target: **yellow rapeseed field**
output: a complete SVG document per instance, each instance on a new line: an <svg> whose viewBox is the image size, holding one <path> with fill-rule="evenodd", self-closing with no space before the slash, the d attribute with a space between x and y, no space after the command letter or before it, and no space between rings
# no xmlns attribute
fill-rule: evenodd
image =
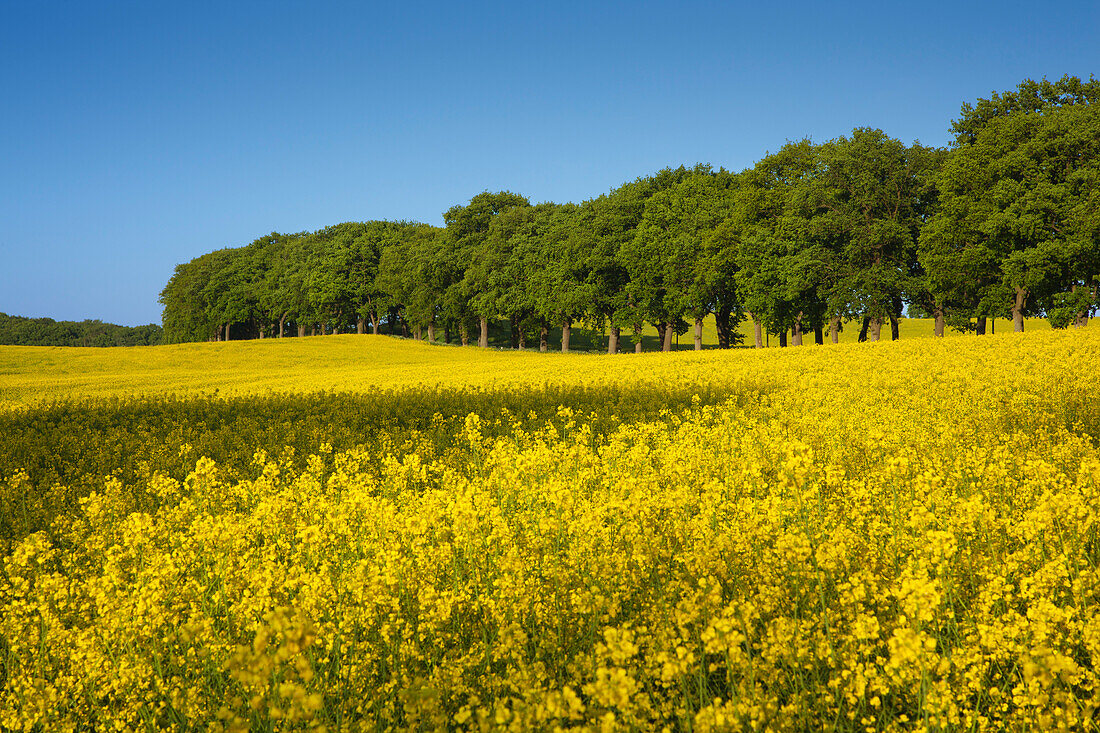
<svg viewBox="0 0 1100 733"><path fill-rule="evenodd" d="M354 336L106 350L0 348L0 401L31 430L47 430L47 403L59 399L178 394L361 393L364 400L430 399L437 387L469 392L487 407L456 416L441 414L387 442L376 437L342 451L320 442L307 458L256 443L247 477L179 445L191 467L183 477L151 465L141 481L106 475L44 530L18 537L0 564L0 729L153 731L414 730L1096 730L1100 709L1100 327L1078 330L781 349L606 356L495 352ZM545 404L554 386L590 389L610 386L647 403L646 415L608 428L598 405ZM8 497L47 490L17 470L0 478ZM673 409L662 402L686 389L705 396ZM155 430L139 411L121 412L137 432ZM500 391L514 396L505 413L487 406ZM71 441L90 440L74 423Z"/></svg>
<svg viewBox="0 0 1100 733"><path fill-rule="evenodd" d="M360 393L434 385L489 388L526 388L547 384L621 384L706 381L724 385L736 374L773 381L783 379L788 370L772 367L774 358L787 365L796 354L814 369L813 344L799 348L677 354L671 359L659 353L607 355L516 352L506 356L496 352L383 337L345 335L113 349L78 349L59 347L0 347L0 409L59 400L143 395L254 395L273 391L303 393L327 390ZM902 348L936 348L930 320L902 319ZM959 340L979 347L995 340L951 332L949 342ZM1041 332L1050 330L1043 320L1027 324ZM851 325L841 336L854 343L856 331ZM711 328L706 344L717 343ZM980 353L968 348L963 354Z"/></svg>

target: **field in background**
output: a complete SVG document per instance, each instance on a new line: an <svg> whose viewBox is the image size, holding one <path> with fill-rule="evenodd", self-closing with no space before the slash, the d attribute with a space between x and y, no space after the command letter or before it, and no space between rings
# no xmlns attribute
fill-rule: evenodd
<svg viewBox="0 0 1100 733"><path fill-rule="evenodd" d="M689 380L722 379L706 372L717 369L751 370L778 358L777 353L746 355L744 350L699 361L672 361L659 356L656 335L645 335L646 355L623 354L614 360L591 361L580 353L563 357L557 350L561 341L552 340L548 355L529 350L506 357L474 347L438 346L390 337L333 336L140 347L105 351L41 347L0 347L0 407L70 399L119 397L138 394L181 395L250 395L276 391L300 394L327 390L362 393L429 385L464 385L494 387L523 384L614 382L620 379L678 378L682 371ZM579 352L588 349L596 353L606 348L606 336L577 326L572 332L571 345ZM904 319L900 323L901 341L933 337L930 320ZM704 329L704 345L716 348L717 340L712 317ZM948 340L967 339L981 347L984 338L948 330ZM1045 321L1029 321L1027 334L1050 329ZM849 328L841 332L842 343L854 343L859 331ZM678 351L692 351L691 337L681 337ZM491 345L507 342L507 333L495 331ZM803 348L813 347L812 332ZM633 348L625 338L623 349Z"/></svg>
<svg viewBox="0 0 1100 733"><path fill-rule="evenodd" d="M91 351L13 347L0 349L0 680L0 729L365 730L387 729L974 730L1089 729L1100 710L1100 460L1100 328L967 337L780 349L633 354L546 354L432 346L393 338L343 336Z"/></svg>
<svg viewBox="0 0 1100 733"><path fill-rule="evenodd" d="M573 327L571 334L571 348L599 351L607 349L607 330L590 329L581 325ZM934 337L934 323L933 319L901 318L899 322L899 339ZM718 339L714 316L710 315L705 319L702 339L704 348L718 348ZM509 336L506 323L496 323L491 331L490 345L505 347L509 346ZM844 323L839 335L839 343L857 343L860 326L858 322ZM647 326L642 333L643 349L647 351L656 351L660 349L660 342L655 327ZM677 336L673 347L682 350L694 349L693 331L689 328L688 332ZM753 346L752 322L742 322L736 330L742 337L742 345ZM987 325L994 333L998 331L1007 332L1012 330L1012 322L1004 319L990 319ZM1025 330L1050 331L1049 322L1044 319L1030 319L1025 322ZM622 350L633 350L633 334L623 332ZM553 329L551 335L551 346L560 345L560 329ZM946 329L946 337L956 337L969 335L952 329ZM778 336L766 337L769 346L778 347ZM815 336L811 331L804 335L804 342L812 344ZM883 328L883 338L889 339L889 326ZM828 332L823 335L828 341Z"/></svg>
<svg viewBox="0 0 1100 733"><path fill-rule="evenodd" d="M571 351L607 351L607 329L588 328L583 324L574 324L571 333ZM901 339L934 337L933 319L911 319L901 318L899 322L899 335ZM489 346L497 348L510 348L510 334L508 321L499 320L490 322ZM702 339L704 348L719 348L714 316L710 315L705 319ZM644 351L660 351L660 341L654 326L647 326L641 335ZM843 324L839 337L840 343L854 343L858 341L859 323L852 322ZM674 350L690 350L695 347L691 328L687 332L679 335L674 342ZM742 345L753 345L751 322L742 322L736 330L742 337ZM988 325L993 333L1011 331L1012 322L1004 319L990 319ZM1045 331L1051 328L1046 319L1029 319L1025 325L1027 330ZM549 342L551 350L560 350L561 328L551 328ZM621 347L622 351L634 351L633 333L623 332ZM946 337L955 337L968 335L952 329L946 329ZM767 338L770 346L778 346L778 337L772 336ZM804 338L806 342L813 343L814 336L811 330ZM391 336L388 324L382 324L382 333ZM889 327L883 331L884 338L889 338ZM526 348L531 349L532 344L529 336ZM537 338L533 346L537 349Z"/></svg>

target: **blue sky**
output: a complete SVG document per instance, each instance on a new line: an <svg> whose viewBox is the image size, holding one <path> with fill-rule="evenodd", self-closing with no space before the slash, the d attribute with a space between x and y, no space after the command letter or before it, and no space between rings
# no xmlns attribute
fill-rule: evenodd
<svg viewBox="0 0 1100 733"><path fill-rule="evenodd" d="M441 212L483 190L513 190L535 201L581 201L663 167L703 162L740 171L789 139L829 140L858 126L878 127L906 142L947 145L949 124L963 102L1015 87L1023 78L1100 75L1100 2L968 2L792 2L780 4L697 2L600 2L510 3L66 2L0 0L0 312L67 319L94 318L131 325L160 321L159 292L177 264L216 248L243 245L268 232L311 230L347 220L406 219L441 224Z"/></svg>

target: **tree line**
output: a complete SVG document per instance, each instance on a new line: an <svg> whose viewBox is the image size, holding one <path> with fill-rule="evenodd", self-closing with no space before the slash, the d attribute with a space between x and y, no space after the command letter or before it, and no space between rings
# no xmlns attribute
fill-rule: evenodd
<svg viewBox="0 0 1100 733"><path fill-rule="evenodd" d="M0 345L58 346L73 347L95 347L156 345L162 342L162 328L154 324L130 327L107 323L98 320L70 321L56 321L50 318L30 318L0 313Z"/></svg>
<svg viewBox="0 0 1100 733"><path fill-rule="evenodd" d="M537 203L513 192L483 192L445 212L443 228L414 222L373 221L341 224L313 232L267 235L242 248L220 249L178 266L162 293L164 337L169 342L389 330L435 341L488 344L489 322L507 320L516 349L537 340L544 351L551 329L561 329L561 348L568 351L571 325L581 322L606 329L612 354L629 335L639 351L643 327L655 326L667 351L675 334L693 330L696 349L701 347L703 319L713 314L722 348L736 344L740 322L750 320L756 347L768 333L797 346L812 332L815 342L836 341L842 327L860 327L860 339L878 340L887 326L895 339L902 313L934 318L936 336L947 327L985 333L987 318L1010 318L1020 332L1026 317L1047 316L1055 327L1084 326L1097 309L1100 264L1100 80L1066 76L1056 82L1024 80L1016 89L963 105L947 149L905 144L876 129L860 128L828 142L794 141L738 173L703 165L665 169L578 204Z"/></svg>

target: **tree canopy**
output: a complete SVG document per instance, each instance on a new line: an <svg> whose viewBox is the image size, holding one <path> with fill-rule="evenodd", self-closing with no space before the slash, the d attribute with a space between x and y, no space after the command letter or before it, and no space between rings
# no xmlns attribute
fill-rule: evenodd
<svg viewBox="0 0 1100 733"><path fill-rule="evenodd" d="M154 324L130 327L107 323L98 320L70 321L57 321L51 318L30 318L0 313L0 345L88 347L159 345L162 341L162 328Z"/></svg>
<svg viewBox="0 0 1100 733"><path fill-rule="evenodd" d="M947 158L938 177L939 209L921 233L922 259L931 290L941 295L946 306L970 315L1012 317L1016 330L1023 330L1024 317L1071 309L1074 321L1085 321L1095 308L1097 279L1100 275L1100 106L1095 103L1100 93L1100 83L1065 79L1055 83L1024 82L1016 92L981 100L956 123L958 146Z"/></svg>

